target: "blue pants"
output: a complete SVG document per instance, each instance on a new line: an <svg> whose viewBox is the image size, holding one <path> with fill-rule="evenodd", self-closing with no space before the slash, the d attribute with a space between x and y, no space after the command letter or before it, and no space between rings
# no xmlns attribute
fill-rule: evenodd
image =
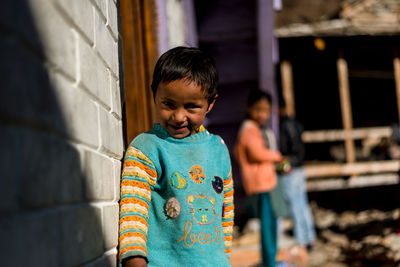
<svg viewBox="0 0 400 267"><path fill-rule="evenodd" d="M262 193L251 196L251 200L254 207L260 220L261 232L261 242L262 262L264 267L276 267L277 242L277 236L278 232L277 223L277 219L275 216L272 206L269 193Z"/></svg>
<svg viewBox="0 0 400 267"><path fill-rule="evenodd" d="M300 245L306 245L310 243L314 242L316 236L314 226L312 215L308 203L307 194L305 186L305 175L303 167L295 167L290 173L279 176L281 188L285 196L289 201L290 205L290 211L294 226L294 231L295 237L297 241Z"/></svg>

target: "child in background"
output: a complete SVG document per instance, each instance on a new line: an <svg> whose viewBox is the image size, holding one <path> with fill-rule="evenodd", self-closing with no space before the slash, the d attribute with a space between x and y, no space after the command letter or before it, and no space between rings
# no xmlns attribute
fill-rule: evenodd
<svg viewBox="0 0 400 267"><path fill-rule="evenodd" d="M214 60L208 55L196 48L176 47L166 52L159 59L153 72L152 90L155 103L156 123L153 129L136 137L128 147L124 162L121 185L119 251L119 265L126 266L228 266L231 248L234 211L233 200L233 186L229 153L224 141L218 136L209 133L202 125L206 115L212 109L217 97L217 85L218 75Z"/></svg>
<svg viewBox="0 0 400 267"><path fill-rule="evenodd" d="M283 160L280 152L270 149L270 145L265 142L261 128L267 121L270 117L271 107L271 98L269 94L260 90L253 90L248 97L247 108L247 119L243 121L238 136L238 140L235 149L236 156L239 163L244 189L247 194L254 205L260 219L261 227L261 241L263 266L270 267L275 267L276 263L277 245L277 221L271 203L269 192L276 186L277 180L274 164Z"/></svg>

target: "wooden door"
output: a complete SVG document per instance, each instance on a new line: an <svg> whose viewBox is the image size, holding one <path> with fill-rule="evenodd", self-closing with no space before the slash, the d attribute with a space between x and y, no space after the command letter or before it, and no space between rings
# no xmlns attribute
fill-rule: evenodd
<svg viewBox="0 0 400 267"><path fill-rule="evenodd" d="M154 121L153 100L151 89L152 72L156 61L159 55L157 42L156 5L154 0L120 0L122 47L123 73L125 100L123 104L125 113L125 143L129 144L137 135L150 129Z"/></svg>

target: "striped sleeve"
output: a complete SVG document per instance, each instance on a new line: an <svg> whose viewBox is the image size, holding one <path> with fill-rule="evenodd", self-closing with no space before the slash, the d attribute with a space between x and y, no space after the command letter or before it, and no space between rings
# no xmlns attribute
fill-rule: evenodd
<svg viewBox="0 0 400 267"><path fill-rule="evenodd" d="M234 191L233 184L232 173L230 170L228 177L225 178L224 183L224 199L225 211L222 220L224 236L225 252L229 258L231 253L232 239L234 220L234 208L233 197Z"/></svg>
<svg viewBox="0 0 400 267"><path fill-rule="evenodd" d="M120 211L119 222L119 253L118 257L120 262L124 259L131 256L140 256L147 257L147 246L148 220L148 214L151 197L151 193L156 183L157 177L156 169L152 161L139 150L129 145L125 158L122 172L121 187Z"/></svg>

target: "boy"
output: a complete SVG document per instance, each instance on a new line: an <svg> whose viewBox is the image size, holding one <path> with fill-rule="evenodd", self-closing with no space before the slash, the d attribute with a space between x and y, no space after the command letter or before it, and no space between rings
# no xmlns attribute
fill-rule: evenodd
<svg viewBox="0 0 400 267"><path fill-rule="evenodd" d="M119 253L119 264L125 266L230 266L228 259L230 255L233 223L233 185L229 153L222 139L218 136L210 134L202 125L206 115L212 108L217 97L217 84L218 76L214 60L197 48L176 47L163 54L158 61L154 69L152 87L155 104L156 123L153 129L136 137L128 147L124 163L121 185Z"/></svg>

